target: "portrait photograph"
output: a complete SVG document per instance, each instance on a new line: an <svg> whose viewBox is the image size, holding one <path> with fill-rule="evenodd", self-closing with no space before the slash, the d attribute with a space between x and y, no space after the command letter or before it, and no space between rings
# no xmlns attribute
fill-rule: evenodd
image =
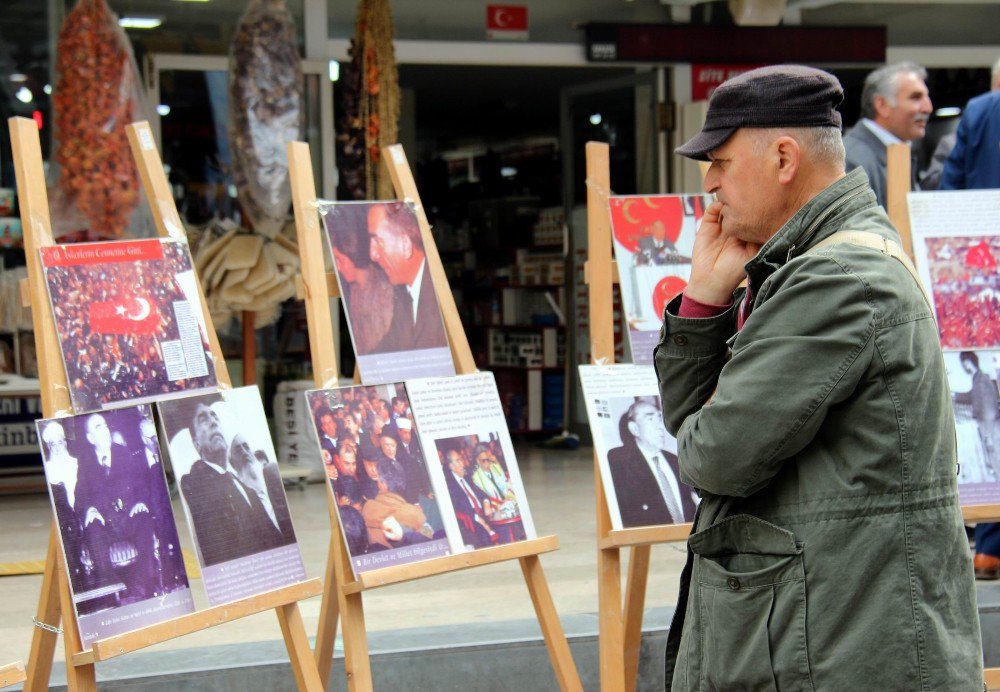
<svg viewBox="0 0 1000 692"><path fill-rule="evenodd" d="M438 500L433 489L405 388L401 383L308 391L306 397L324 467L336 504L341 527L355 573L450 554L450 550Z"/></svg>
<svg viewBox="0 0 1000 692"><path fill-rule="evenodd" d="M582 387L612 525L616 529L665 524L684 524L692 521L699 499L693 489L681 481L678 463L676 439L664 428L661 403L655 372L651 365L617 364L609 366L579 366Z"/></svg>
<svg viewBox="0 0 1000 692"><path fill-rule="evenodd" d="M209 602L214 605L242 598L303 580L305 574L271 437L257 386L248 386L228 391L159 402L158 407L175 477L179 479L180 493L196 547Z"/></svg>
<svg viewBox="0 0 1000 692"><path fill-rule="evenodd" d="M633 363L652 363L652 352L657 342L665 304L684 289L690 277L691 257L697 226L711 198L705 195L654 195L650 196L614 196L609 199L615 255L619 271L622 302L627 322Z"/></svg>
<svg viewBox="0 0 1000 692"><path fill-rule="evenodd" d="M442 376L455 374L441 311L428 265L424 243L414 206L408 202L322 202L320 208L362 379L365 384L381 384L417 377Z"/></svg>
<svg viewBox="0 0 1000 692"><path fill-rule="evenodd" d="M996 266L1000 257L1000 235L957 235L925 236L923 240L926 256L917 255L918 266L923 265L923 275L928 279L943 348L947 350L960 349L987 349L1000 348L1000 272Z"/></svg>
<svg viewBox="0 0 1000 692"><path fill-rule="evenodd" d="M40 249L46 284L50 298L73 408L80 413L129 403L140 403L212 389L217 383L212 355L187 242L161 239L148 239L49 246Z"/></svg>
<svg viewBox="0 0 1000 692"><path fill-rule="evenodd" d="M998 392L998 376L1000 372L1000 351L979 350L950 352L945 353L945 363L952 393L958 449L958 477L960 501L964 505L1000 504L1000 396Z"/></svg>
<svg viewBox="0 0 1000 692"><path fill-rule="evenodd" d="M169 495L158 438L150 407L143 405L36 422L45 475L55 515L81 636L85 643L191 612L194 608Z"/></svg>

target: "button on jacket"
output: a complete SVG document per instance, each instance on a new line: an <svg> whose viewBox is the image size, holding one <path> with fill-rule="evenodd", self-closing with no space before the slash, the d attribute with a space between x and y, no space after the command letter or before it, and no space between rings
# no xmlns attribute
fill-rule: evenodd
<svg viewBox="0 0 1000 692"><path fill-rule="evenodd" d="M971 561L957 497L955 432L950 394L933 315L913 278L899 261L870 248L839 243L802 256L809 247L840 230L868 231L899 241L861 170L855 170L806 203L745 267L756 292L750 317L737 333L735 306L716 317L696 320L676 317L676 302L669 305L655 359L667 428L678 438L681 478L702 493L667 649L667 690L852 690L960 692L982 689L982 652Z"/></svg>

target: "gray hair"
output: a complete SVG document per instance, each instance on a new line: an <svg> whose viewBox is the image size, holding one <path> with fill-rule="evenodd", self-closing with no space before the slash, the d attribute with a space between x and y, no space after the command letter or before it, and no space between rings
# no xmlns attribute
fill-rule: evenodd
<svg viewBox="0 0 1000 692"><path fill-rule="evenodd" d="M863 117L874 119L876 115L875 104L877 98L882 97L888 102L890 106L895 107L900 75L906 73L914 73L925 82L927 78L927 72L925 68L916 63L908 61L884 66L873 71L866 77L863 88L861 100L861 113Z"/></svg>
<svg viewBox="0 0 1000 692"><path fill-rule="evenodd" d="M768 145L779 137L786 136L793 138L803 150L811 161L817 164L838 167L841 171L845 166L845 149L840 129L833 127L784 127L782 128L752 128L748 130L752 137L754 157L762 155Z"/></svg>

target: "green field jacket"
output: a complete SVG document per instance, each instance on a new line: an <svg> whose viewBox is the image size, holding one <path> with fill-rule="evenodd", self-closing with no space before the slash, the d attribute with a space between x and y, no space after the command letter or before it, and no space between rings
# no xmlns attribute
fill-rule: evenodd
<svg viewBox="0 0 1000 692"><path fill-rule="evenodd" d="M734 307L713 319L676 318L677 301L669 305L655 357L666 427L677 437L682 478L702 494L667 649L667 690L728 692L785 690L974 692L982 689L982 652L971 559L957 496L955 429L949 388L933 315L917 284L901 263L877 250L844 243L803 255L812 245L840 230L868 231L900 241L859 169L825 189L792 217L745 267L754 292L753 313L737 333Z"/></svg>

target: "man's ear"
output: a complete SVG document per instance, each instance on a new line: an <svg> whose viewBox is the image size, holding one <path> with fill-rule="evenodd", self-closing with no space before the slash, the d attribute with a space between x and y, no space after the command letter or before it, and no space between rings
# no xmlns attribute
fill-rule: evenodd
<svg viewBox="0 0 1000 692"><path fill-rule="evenodd" d="M893 107L889 100L884 96L879 95L874 98L873 104L875 112L875 119L878 120L889 118Z"/></svg>
<svg viewBox="0 0 1000 692"><path fill-rule="evenodd" d="M777 166L778 183L786 185L794 181L801 162L802 151L799 142L793 138L788 136L781 136L775 142L775 150Z"/></svg>
<svg viewBox="0 0 1000 692"><path fill-rule="evenodd" d="M413 243L411 239L408 235L404 233L400 238L401 246L403 253L403 257L410 258L413 254Z"/></svg>

